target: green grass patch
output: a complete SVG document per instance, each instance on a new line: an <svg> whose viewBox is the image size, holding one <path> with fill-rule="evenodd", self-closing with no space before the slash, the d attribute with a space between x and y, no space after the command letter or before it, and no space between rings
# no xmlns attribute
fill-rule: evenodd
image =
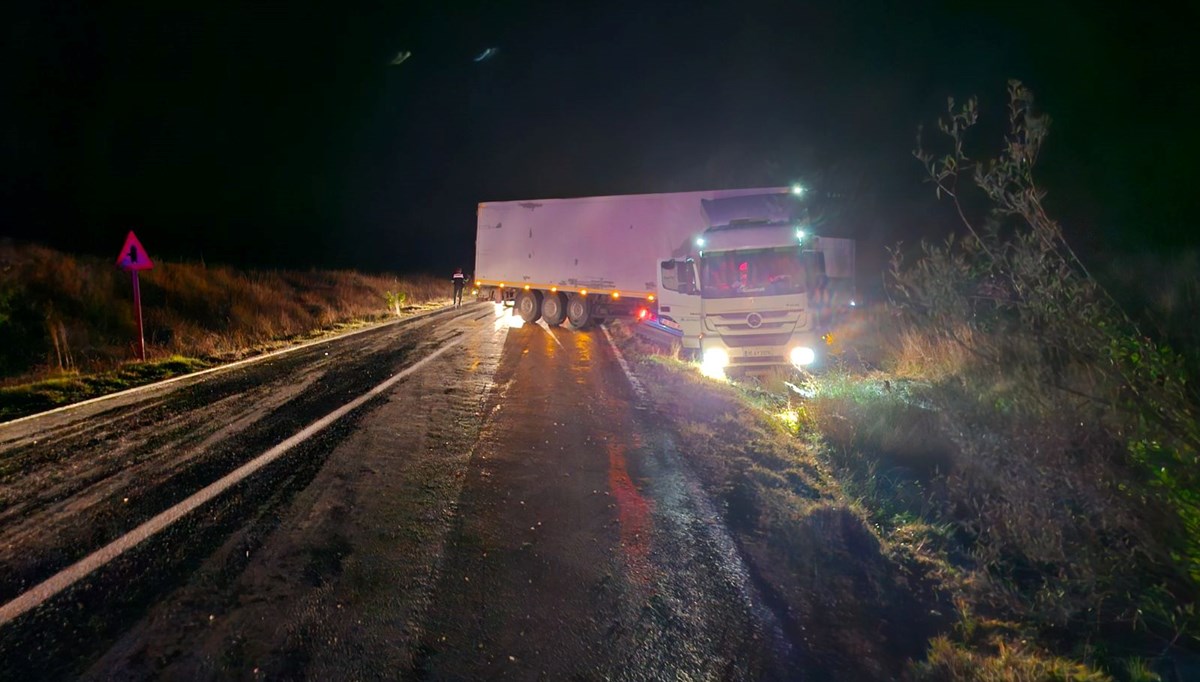
<svg viewBox="0 0 1200 682"><path fill-rule="evenodd" d="M6 421L96 397L190 373L212 366L208 361L180 356L172 356L167 358L143 363L131 363L114 370L90 375L73 374L50 378L15 386L0 388L0 421Z"/></svg>

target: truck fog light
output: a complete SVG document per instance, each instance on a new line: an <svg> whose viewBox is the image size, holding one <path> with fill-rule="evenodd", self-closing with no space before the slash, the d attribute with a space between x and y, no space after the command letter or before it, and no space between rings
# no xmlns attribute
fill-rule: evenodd
<svg viewBox="0 0 1200 682"><path fill-rule="evenodd" d="M797 367L802 367L812 364L816 358L815 352L812 348L805 346L797 346L790 351L789 358L792 364Z"/></svg>

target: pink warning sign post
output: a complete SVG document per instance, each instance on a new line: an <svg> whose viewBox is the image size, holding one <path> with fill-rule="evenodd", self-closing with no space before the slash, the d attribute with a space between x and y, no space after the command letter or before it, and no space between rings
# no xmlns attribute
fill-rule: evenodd
<svg viewBox="0 0 1200 682"><path fill-rule="evenodd" d="M137 350L139 360L144 362L146 357L140 296L140 289L138 275L139 271L153 269L153 263L133 231L129 231L116 263L118 268L125 270L131 274L134 302L134 309L137 326Z"/></svg>

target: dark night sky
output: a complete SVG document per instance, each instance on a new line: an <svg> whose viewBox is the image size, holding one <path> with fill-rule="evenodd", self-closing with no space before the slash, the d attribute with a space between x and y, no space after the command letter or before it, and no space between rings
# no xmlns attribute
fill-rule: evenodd
<svg viewBox="0 0 1200 682"><path fill-rule="evenodd" d="M1051 207L1083 251L1099 254L1120 249L1176 250L1198 246L1192 226L1198 205L1192 161L1199 153L1196 10L1101 14L1094 3L955 3L653 2L329 3L316 10L280 3L205 3L191 11L81 1L28 3L4 10L0 120L0 235L114 257L126 230L135 229L153 256L271 267L351 267L383 271L445 271L474 257L474 209L478 201L787 184L794 180L853 193L860 208L856 232L873 247L946 230L948 206L937 205L910 155L916 125L941 113L947 95L979 94L985 115L1003 117L1006 78L1021 77L1055 120L1042 169ZM500 53L482 64L471 58L490 45ZM400 49L414 54L400 67L387 64Z"/></svg>

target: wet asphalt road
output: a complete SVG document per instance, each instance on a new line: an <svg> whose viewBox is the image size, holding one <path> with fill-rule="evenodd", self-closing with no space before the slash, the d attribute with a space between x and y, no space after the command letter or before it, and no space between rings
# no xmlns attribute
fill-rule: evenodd
<svg viewBox="0 0 1200 682"><path fill-rule="evenodd" d="M370 331L255 363L0 428L0 603L10 603L41 583L358 398L360 404L172 523L0 626L0 677L119 679L794 679L804 676L771 611L757 597L733 543L674 451L669 433L643 409L602 330L575 331L511 323L507 311L481 303Z"/></svg>

